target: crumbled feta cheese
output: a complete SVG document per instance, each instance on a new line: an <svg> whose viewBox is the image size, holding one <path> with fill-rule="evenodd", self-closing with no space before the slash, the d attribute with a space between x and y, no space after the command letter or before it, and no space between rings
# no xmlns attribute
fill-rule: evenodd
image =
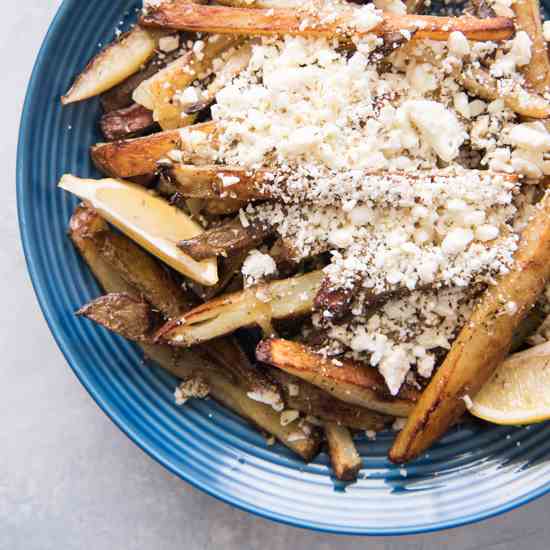
<svg viewBox="0 0 550 550"><path fill-rule="evenodd" d="M376 440L377 435L376 431L372 430L366 430L365 434L368 439L372 441L375 440Z"/></svg>
<svg viewBox="0 0 550 550"><path fill-rule="evenodd" d="M450 53L460 58L464 57L470 53L470 48L469 43L465 36L462 32L454 31L450 33L448 41L448 45Z"/></svg>
<svg viewBox="0 0 550 550"><path fill-rule="evenodd" d="M256 284L270 275L274 274L277 270L277 266L274 260L270 255L261 253L259 250L253 249L248 255L244 262L241 270L248 287L249 286Z"/></svg>
<svg viewBox="0 0 550 550"><path fill-rule="evenodd" d="M468 410L472 408L473 408L473 402L471 398L468 394L465 394L462 398Z"/></svg>
<svg viewBox="0 0 550 550"><path fill-rule="evenodd" d="M174 396L176 405L180 406L186 403L191 398L198 398L202 399L207 397L209 394L209 387L205 381L201 377L197 376L182 383L175 389Z"/></svg>
<svg viewBox="0 0 550 550"><path fill-rule="evenodd" d="M252 391L248 392L247 395L252 400L269 405L275 410L279 412L283 410L284 404L281 399L281 396L276 391L270 390L266 388L262 388Z"/></svg>
<svg viewBox="0 0 550 550"><path fill-rule="evenodd" d="M160 50L166 53L169 53L179 48L180 43L179 39L179 35L175 35L165 36L160 38L158 44Z"/></svg>

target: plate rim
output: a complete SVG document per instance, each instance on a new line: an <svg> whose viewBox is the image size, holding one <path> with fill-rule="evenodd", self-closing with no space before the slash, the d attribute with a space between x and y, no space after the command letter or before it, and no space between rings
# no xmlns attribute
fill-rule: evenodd
<svg viewBox="0 0 550 550"><path fill-rule="evenodd" d="M322 533L338 535L369 536L400 536L430 533L464 526L482 521L508 512L550 493L550 484L539 488L494 508L457 518L438 521L420 526L401 529L391 528L338 528L304 519L293 518L276 511L262 508L241 502L232 494L219 491L213 486L195 479L184 470L177 469L156 450L145 442L137 431L131 429L125 421L86 379L81 370L77 360L73 356L71 348L54 319L47 294L40 280L40 271L35 262L33 247L30 232L27 226L27 214L24 205L28 191L26 134L31 122L30 114L34 97L37 92L37 80L46 60L51 38L62 26L70 9L77 4L79 0L63 0L53 18L43 39L26 88L25 98L21 112L17 148L16 177L17 212L19 231L28 274L42 313L50 332L63 356L74 374L96 404L117 427L127 437L145 453L175 476L199 490L227 504L258 517L290 526Z"/></svg>

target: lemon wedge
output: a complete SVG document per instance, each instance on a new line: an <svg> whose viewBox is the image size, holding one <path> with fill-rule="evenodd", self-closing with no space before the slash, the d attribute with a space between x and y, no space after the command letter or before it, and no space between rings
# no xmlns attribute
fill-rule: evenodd
<svg viewBox="0 0 550 550"><path fill-rule="evenodd" d="M519 353L513 354L499 367L477 395L471 400L466 398L469 411L472 415L490 422L503 425L519 425L535 423L550 419L550 341Z"/></svg>
<svg viewBox="0 0 550 550"><path fill-rule="evenodd" d="M202 227L196 223L183 212L141 186L128 182L112 179L83 179L70 175L64 175L59 183L59 187L74 194L89 203L104 218L137 243L180 273L203 285L212 286L218 282L217 262L215 258L198 262L180 250L176 245L179 241L191 238L203 232Z"/></svg>

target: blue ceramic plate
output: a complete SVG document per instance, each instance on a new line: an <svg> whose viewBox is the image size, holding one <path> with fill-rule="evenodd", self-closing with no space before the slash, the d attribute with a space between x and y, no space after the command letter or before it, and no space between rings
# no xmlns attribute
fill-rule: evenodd
<svg viewBox="0 0 550 550"><path fill-rule="evenodd" d="M72 314L79 307L99 294L98 287L66 236L67 223L77 201L55 187L60 176L67 171L83 176L97 176L88 158L88 146L101 139L96 130L99 111L98 102L92 101L62 109L58 98L101 45L111 40L120 21L131 22L137 3L131 0L83 2L79 0L65 0L44 42L29 87L21 125L18 158L18 196L21 231L30 274L47 322L71 367L97 403L133 441L172 472L210 494L250 512L292 525L336 533L361 534L398 534L422 532L456 526L475 521L509 510L550 490L550 425L516 429L473 424L456 429L420 460L401 471L384 458L393 435L382 435L374 442L362 441L359 446L364 463L359 482L346 486L333 480L325 454L306 466L281 446L268 447L261 436L236 416L209 400L175 408L172 396L175 380L157 368L144 365L138 350L120 338Z"/></svg>

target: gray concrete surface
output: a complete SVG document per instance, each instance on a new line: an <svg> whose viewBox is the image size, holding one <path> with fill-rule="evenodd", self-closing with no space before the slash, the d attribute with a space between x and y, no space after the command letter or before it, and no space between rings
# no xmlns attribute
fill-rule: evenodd
<svg viewBox="0 0 550 550"><path fill-rule="evenodd" d="M27 274L20 247L16 218L14 177L16 140L20 109L32 63L58 2L51 0L18 0L2 3L0 42L2 131L0 135L0 154L5 173L0 221L0 355L0 550L54 550L87 549L166 550L175 548L241 550L352 549L365 547L374 550L428 550L436 549L547 550L550 546L550 496L506 515L477 525L431 535L390 539L341 538L308 532L270 523L233 509L184 484L157 465L120 433L94 404L71 373L55 344L40 313Z"/></svg>

